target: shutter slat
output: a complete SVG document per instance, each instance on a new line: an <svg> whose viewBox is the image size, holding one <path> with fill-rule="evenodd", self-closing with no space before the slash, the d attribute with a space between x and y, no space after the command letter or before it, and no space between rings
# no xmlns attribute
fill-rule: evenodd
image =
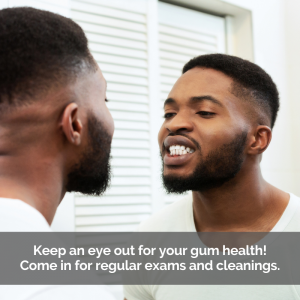
<svg viewBox="0 0 300 300"><path fill-rule="evenodd" d="M125 149L129 148L138 149L148 149L150 148L150 144L148 140L134 140L119 138L114 138L112 142L112 147L117 148L125 148Z"/></svg>
<svg viewBox="0 0 300 300"><path fill-rule="evenodd" d="M102 205L119 205L138 204L142 204L146 203L151 204L151 197L149 196L142 196L138 195L140 196L126 196L118 197L110 196L94 197L80 196L76 197L75 202L76 206L86 206L91 205L95 206Z"/></svg>
<svg viewBox="0 0 300 300"><path fill-rule="evenodd" d="M184 64L194 56L189 55L179 54L166 51L162 50L160 52L160 58L163 59L179 62L183 64ZM198 55L202 54L204 53L200 53Z"/></svg>
<svg viewBox="0 0 300 300"><path fill-rule="evenodd" d="M148 91L148 88L146 87L134 85L121 84L115 83L108 83L108 85L107 89L110 91L114 91L116 90L122 92L130 93L134 94L138 94L147 95Z"/></svg>
<svg viewBox="0 0 300 300"><path fill-rule="evenodd" d="M139 95L127 93L126 94L118 92L119 91L107 91L108 98L109 100L113 100L127 102L146 103L148 103L148 97L145 95Z"/></svg>
<svg viewBox="0 0 300 300"><path fill-rule="evenodd" d="M126 138L130 139L145 140L149 140L150 136L149 135L149 131L145 131L129 130L124 130L116 129L114 135L115 138L120 138L124 139Z"/></svg>
<svg viewBox="0 0 300 300"><path fill-rule="evenodd" d="M110 64L117 65L126 66L140 68L147 68L147 61L145 60L140 59L126 58L118 56L105 54L93 53L93 55L95 59L100 65L101 67L101 62L108 63L112 63Z"/></svg>
<svg viewBox="0 0 300 300"><path fill-rule="evenodd" d="M146 104L140 104L134 103L136 104L122 102L116 101L117 102L112 101L110 102L108 102L107 105L110 110L120 110L136 112L143 112L147 113L149 110L149 106Z"/></svg>
<svg viewBox="0 0 300 300"><path fill-rule="evenodd" d="M139 149L135 150L133 149L112 149L112 151L111 153L113 157L118 157L134 158L132 157L141 158L148 158L150 155L149 150L145 150ZM115 182L112 183L115 184Z"/></svg>
<svg viewBox="0 0 300 300"><path fill-rule="evenodd" d="M136 159L122 158L113 158L112 161L112 166L116 166L131 167L150 167L150 160L148 159L134 158Z"/></svg>
<svg viewBox="0 0 300 300"><path fill-rule="evenodd" d="M169 43L168 44L179 46L181 46L183 45L187 47L192 48L198 51L200 56L202 51L202 53L206 52L206 53L214 51L214 49L217 50L216 45L215 46L208 44L202 43L201 41L195 40L186 39L185 36L180 37L182 38L167 35L165 34L161 34L160 37L160 41L165 43L165 44Z"/></svg>
<svg viewBox="0 0 300 300"><path fill-rule="evenodd" d="M146 42L146 35L145 33L141 33L119 29L109 27L105 26L92 24L83 22L75 19L76 22L81 26L84 31L91 33L96 33L122 38L127 38L133 40Z"/></svg>
<svg viewBox="0 0 300 300"><path fill-rule="evenodd" d="M101 15L106 17L110 17L115 19L126 20L139 23L146 24L146 16L143 14L138 13L134 13L126 11L113 8L99 4L100 5L94 5L87 2L81 2L72 0L72 10L76 12L76 11L87 12L87 13Z"/></svg>
<svg viewBox="0 0 300 300"><path fill-rule="evenodd" d="M131 19L131 21L126 21L118 19L115 19L101 15L97 14L93 14L85 12L77 11L73 11L72 13L72 17L76 20L94 24L98 25L102 25L114 28L126 29L127 30L138 32L146 33L146 28L145 24L141 23L133 23Z"/></svg>
<svg viewBox="0 0 300 300"><path fill-rule="evenodd" d="M114 169L114 176L149 176L151 175L150 168L148 167L136 167L132 166L126 167L116 166Z"/></svg>
<svg viewBox="0 0 300 300"><path fill-rule="evenodd" d="M111 113L114 119L117 120L123 120L136 121L149 122L149 115L145 113L139 113L127 112L123 112L111 110Z"/></svg>
<svg viewBox="0 0 300 300"><path fill-rule="evenodd" d="M114 177L112 178L112 182L113 184L118 186L129 185L145 185L149 186L151 185L151 181L149 177L145 176L146 177L126 177L122 176L124 177Z"/></svg>
<svg viewBox="0 0 300 300"><path fill-rule="evenodd" d="M181 69L179 70L172 69L170 68L166 68L162 66L161 65L160 72L163 75L174 77L172 78L177 79L181 76Z"/></svg>
<svg viewBox="0 0 300 300"><path fill-rule="evenodd" d="M148 77L148 73L147 70L141 68L137 68L124 66L101 63L100 69L107 74L105 75L107 76L116 75L123 74L121 75L126 75L138 77L143 79L143 80L147 78Z"/></svg>
<svg viewBox="0 0 300 300"><path fill-rule="evenodd" d="M116 120L114 123L116 129L129 129L141 131L141 130L145 131L149 131L150 129L150 127L148 123L137 122L121 121ZM149 148L148 145L147 148Z"/></svg>
<svg viewBox="0 0 300 300"><path fill-rule="evenodd" d="M171 53L183 54L191 56L198 56L200 52L206 51L202 49L195 49L187 47L184 46L186 45L179 46L162 42L160 44L160 49L166 51L173 52ZM210 51L214 51L215 47L216 46L212 46Z"/></svg>
<svg viewBox="0 0 300 300"><path fill-rule="evenodd" d="M105 44L93 43L92 42L88 44L91 51L97 53L101 53L113 55L118 55L123 57L136 58L147 60L147 53L143 50L134 50L122 47L106 45Z"/></svg>
<svg viewBox="0 0 300 300"><path fill-rule="evenodd" d="M159 32L163 35L167 35L180 38L184 37L185 39L189 39L193 41L199 41L199 42L208 44L215 45L217 41L216 36L208 34L203 33L200 31L193 30L184 28L184 29L177 26L172 26L160 23L159 28Z"/></svg>
<svg viewBox="0 0 300 300"><path fill-rule="evenodd" d="M85 225L85 226L90 225L96 226L99 225L110 225L114 224L115 225L120 224L124 224L128 223L128 220L130 220L130 223L139 223L149 216L149 213L145 214L140 213L138 214L133 214L119 215L114 217L112 216L108 216L88 217L78 217L76 220L76 226Z"/></svg>
<svg viewBox="0 0 300 300"><path fill-rule="evenodd" d="M136 76L128 76L115 74L111 74L106 72L103 72L105 77L107 81L117 83L136 85L145 86L147 87L148 83L148 82L147 78L140 77Z"/></svg>
<svg viewBox="0 0 300 300"><path fill-rule="evenodd" d="M110 45L121 46L126 48L143 50L147 51L147 46L146 42L142 42L130 40L124 38L120 38L106 35L98 33L88 33L87 31L86 35L90 43L92 42Z"/></svg>
<svg viewBox="0 0 300 300"><path fill-rule="evenodd" d="M177 62L173 60L162 59L161 57L160 62L160 64L161 66L175 69L176 72L177 70L177 72L182 70L184 63L180 62Z"/></svg>
<svg viewBox="0 0 300 300"><path fill-rule="evenodd" d="M102 207L96 206L78 207L76 208L76 212L77 216L97 215L101 216L102 215L115 215L127 213L132 214L141 212L146 213L150 213L151 209L150 205L146 204L144 205L137 205L117 206L100 206Z"/></svg>

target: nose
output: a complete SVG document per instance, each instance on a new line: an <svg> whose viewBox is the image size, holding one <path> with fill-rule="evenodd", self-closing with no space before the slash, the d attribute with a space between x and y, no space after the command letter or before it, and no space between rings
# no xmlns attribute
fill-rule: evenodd
<svg viewBox="0 0 300 300"><path fill-rule="evenodd" d="M172 133L176 133L183 132L181 133L190 132L193 130L193 124L190 119L189 116L187 116L183 114L178 114L172 118L169 122L166 122L165 126L168 131Z"/></svg>

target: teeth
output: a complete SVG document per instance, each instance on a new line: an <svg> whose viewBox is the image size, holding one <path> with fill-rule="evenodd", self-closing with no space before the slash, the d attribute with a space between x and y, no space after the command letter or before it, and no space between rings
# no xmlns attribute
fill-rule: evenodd
<svg viewBox="0 0 300 300"><path fill-rule="evenodd" d="M174 155L182 155L195 152L195 150L188 147L186 149L185 146L178 145L174 145L169 147L170 154L173 156Z"/></svg>

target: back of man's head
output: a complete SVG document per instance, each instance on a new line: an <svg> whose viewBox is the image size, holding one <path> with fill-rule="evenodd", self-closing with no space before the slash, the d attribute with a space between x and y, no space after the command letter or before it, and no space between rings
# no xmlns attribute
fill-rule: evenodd
<svg viewBox="0 0 300 300"><path fill-rule="evenodd" d="M4 107L8 104L19 105L37 99L41 94L55 86L63 85L75 79L77 75L85 69L90 69L95 70L96 65L88 49L87 40L83 31L76 23L69 19L60 15L49 12L28 7L0 9L0 107Z"/></svg>
<svg viewBox="0 0 300 300"><path fill-rule="evenodd" d="M106 97L106 82L97 64L90 53L86 36L80 26L70 19L57 14L28 7L0 9L0 136L1 140L0 151L0 184L13 186L14 190L22 190L22 196L27 193L27 202L33 201L36 207L42 207L42 212L50 223L56 208L66 191L76 191L89 194L100 194L104 192L109 182L109 167L110 148L114 127L112 118L105 103ZM6 194L1 190L0 197L19 198L19 194L12 193L13 189L9 188Z"/></svg>

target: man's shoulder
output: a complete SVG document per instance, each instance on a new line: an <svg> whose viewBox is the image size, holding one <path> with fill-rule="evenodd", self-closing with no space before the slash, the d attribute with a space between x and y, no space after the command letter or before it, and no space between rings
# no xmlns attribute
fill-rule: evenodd
<svg viewBox="0 0 300 300"><path fill-rule="evenodd" d="M34 208L22 201L17 199L12 199L0 198L0 231L18 232L31 231L42 231L46 232L51 230L46 220L42 214Z"/></svg>
<svg viewBox="0 0 300 300"><path fill-rule="evenodd" d="M287 221L287 226L286 226L284 231L293 232L300 232L300 198L290 193L290 204L289 202L290 209L289 209L291 216Z"/></svg>
<svg viewBox="0 0 300 300"><path fill-rule="evenodd" d="M187 226L186 222L190 221L192 217L192 195L190 194L171 204L166 206L162 209L140 224L137 231L146 232L159 232L182 231L186 231Z"/></svg>

